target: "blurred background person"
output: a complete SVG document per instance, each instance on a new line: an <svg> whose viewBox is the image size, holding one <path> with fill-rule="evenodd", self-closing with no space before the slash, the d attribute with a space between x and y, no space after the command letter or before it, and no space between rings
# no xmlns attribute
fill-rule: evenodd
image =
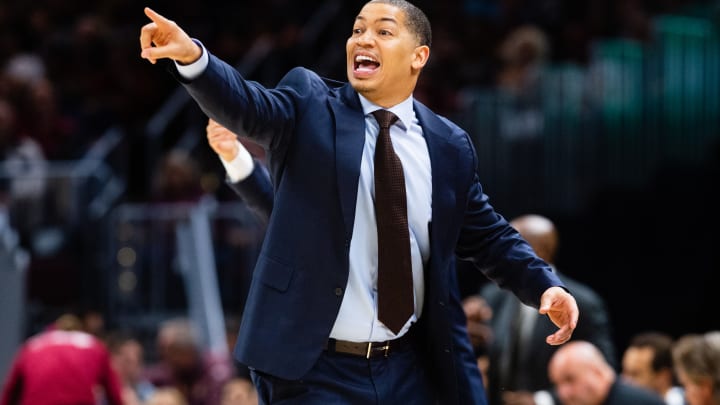
<svg viewBox="0 0 720 405"><path fill-rule="evenodd" d="M94 336L80 330L82 322L74 315L67 314L60 317L46 330L30 338L23 344L12 365L10 373L5 383L0 401L0 405L65 405L69 404L93 405L104 399L110 405L123 405L121 387L119 378L112 366L109 352L103 342Z"/></svg>
<svg viewBox="0 0 720 405"><path fill-rule="evenodd" d="M41 146L36 140L23 131L20 124L17 103L10 97L6 98L0 91L0 178L7 179L8 196L10 203L9 213L12 225L19 233L24 247L31 247L33 233L42 222L45 215L43 204L47 185L47 161Z"/></svg>
<svg viewBox="0 0 720 405"><path fill-rule="evenodd" d="M540 401L540 396L536 396L538 405L553 403L563 405L663 405L664 403L660 397L653 393L626 383L619 379L614 369L607 361L604 355L592 344L588 342L575 340L567 343L559 348L552 357L548 369L549 376L554 386L554 402L548 400L549 396L545 395L545 401Z"/></svg>
<svg viewBox="0 0 720 405"><path fill-rule="evenodd" d="M258 397L256 389L252 381L246 378L235 377L226 383L223 389L221 401L219 405L258 405Z"/></svg>
<svg viewBox="0 0 720 405"><path fill-rule="evenodd" d="M499 55L501 62L501 66L497 74L496 80L499 96L503 98L505 108L500 111L500 135L507 140L529 141L533 139L538 140L542 136L544 129L541 92L542 76L549 54L549 47L548 38L541 28L533 25L523 25L514 29L499 45ZM527 148L537 153L543 150Z"/></svg>
<svg viewBox="0 0 720 405"><path fill-rule="evenodd" d="M677 386L673 366L672 355L673 339L670 335L661 332L649 331L635 335L624 352L622 358L622 378L629 383L652 391L661 396L668 405L685 405L683 388Z"/></svg>
<svg viewBox="0 0 720 405"><path fill-rule="evenodd" d="M145 404L146 405L189 405L188 401L187 401L183 395L177 388L171 387L164 387L156 390Z"/></svg>
<svg viewBox="0 0 720 405"><path fill-rule="evenodd" d="M160 203L188 203L197 202L204 194L201 184L201 176L197 161L187 151L176 149L166 153L161 160L153 176L152 192L151 193L153 201Z"/></svg>
<svg viewBox="0 0 720 405"><path fill-rule="evenodd" d="M106 340L109 349L111 353L112 363L120 379L123 389L123 396L134 395L141 402L148 401L155 389L154 385L143 377L145 365L144 360L144 350L141 343L129 333L125 332L116 331L109 334ZM127 391L132 391L132 394L128 394Z"/></svg>
<svg viewBox="0 0 720 405"><path fill-rule="evenodd" d="M703 334L689 334L681 336L674 346L672 351L675 370L680 382L684 386L686 399L689 405L720 405L720 331L714 331Z"/></svg>
<svg viewBox="0 0 720 405"><path fill-rule="evenodd" d="M163 322L158 329L156 340L159 361L146 367L145 377L156 387L172 387L178 389L190 405L214 405L219 404L223 386L233 375L234 371L229 358L221 358L205 353L192 323L187 318L173 318Z"/></svg>
<svg viewBox="0 0 720 405"><path fill-rule="evenodd" d="M475 341L489 341L486 349L487 363L487 392L491 404L503 404L503 397L512 394L514 398L522 394L529 398L534 391L550 389L551 385L546 371L550 358L558 347L545 344L543 337L553 330L553 325L537 313L535 309L522 304L511 292L501 289L493 283L487 283L482 288L478 297L465 298L464 307L468 316L470 334L481 333L482 337L474 336ZM510 223L532 247L539 256L548 263L566 285L575 298L580 310L580 319L571 339L588 341L597 347L612 367L617 363L610 318L604 300L591 288L557 271L554 262L559 243L558 232L552 220L540 215L530 214L516 217ZM483 299L489 308L482 310L476 309L483 306Z"/></svg>

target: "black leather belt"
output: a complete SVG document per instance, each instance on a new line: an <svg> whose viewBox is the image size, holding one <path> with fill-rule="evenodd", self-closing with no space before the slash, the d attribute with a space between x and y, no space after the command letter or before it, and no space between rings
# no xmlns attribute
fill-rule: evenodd
<svg viewBox="0 0 720 405"><path fill-rule="evenodd" d="M324 348L327 352L338 353L360 356L365 358L386 357L392 352L410 346L413 341L412 329L399 338L382 342L353 342L329 338Z"/></svg>

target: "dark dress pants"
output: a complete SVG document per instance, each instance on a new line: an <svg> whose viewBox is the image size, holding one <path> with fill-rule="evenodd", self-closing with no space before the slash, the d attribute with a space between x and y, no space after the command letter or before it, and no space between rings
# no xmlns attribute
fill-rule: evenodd
<svg viewBox="0 0 720 405"><path fill-rule="evenodd" d="M407 347L388 354L388 358L380 356L368 359L354 355L324 352L315 365L302 379L293 381L282 379L251 369L251 377L257 389L260 404L303 405L329 405L333 404L354 405L429 405L437 403L433 398L431 386L424 368L418 358L418 353L414 347Z"/></svg>

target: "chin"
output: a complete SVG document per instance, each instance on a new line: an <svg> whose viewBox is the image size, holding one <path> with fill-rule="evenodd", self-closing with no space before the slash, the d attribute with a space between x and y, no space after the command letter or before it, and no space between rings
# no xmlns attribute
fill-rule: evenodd
<svg viewBox="0 0 720 405"><path fill-rule="evenodd" d="M380 87L382 81L380 75L373 75L369 77L357 77L352 70L347 72L348 81L356 91L361 92L368 92L376 90Z"/></svg>
<svg viewBox="0 0 720 405"><path fill-rule="evenodd" d="M354 79L350 79L350 83L355 90L359 93L365 95L375 89L374 88L371 84L370 84L365 81Z"/></svg>

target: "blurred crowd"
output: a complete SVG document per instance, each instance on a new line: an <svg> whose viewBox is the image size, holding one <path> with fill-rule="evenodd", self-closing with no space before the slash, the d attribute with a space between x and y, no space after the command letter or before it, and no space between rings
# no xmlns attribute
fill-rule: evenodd
<svg viewBox="0 0 720 405"><path fill-rule="evenodd" d="M561 278L573 293L580 309L578 326L569 342L559 346L547 345L543 339L555 330L554 325L535 309L522 304L515 296L491 283L462 300L469 333L490 405L720 405L720 331L672 335L659 328L635 333L625 347L618 348L612 337L615 325L603 298L590 286L570 278L559 272L554 260L560 234L551 220L540 215L530 214L514 218L511 223ZM74 403L109 405L240 405L258 404L257 394L247 368L233 361L231 355L237 335L237 323L226 322L226 347L211 351L202 341L195 324L186 317L169 318L158 324L151 349L155 354L150 361L146 355L147 348L128 325L119 329L107 329L101 313L87 312L83 314L65 313L41 331L29 337L18 350L2 390L0 405Z"/></svg>
<svg viewBox="0 0 720 405"><path fill-rule="evenodd" d="M29 404L58 404L62 403L112 405L250 405L259 403L247 370L234 364L226 351L215 353L204 349L194 324L184 317L169 319L158 326L154 349L159 353L156 362L147 360L142 342L129 330L107 330L97 318L81 316L66 312L42 331L30 337L18 351L3 387L0 405ZM234 332L228 334L228 347L232 350Z"/></svg>
<svg viewBox="0 0 720 405"><path fill-rule="evenodd" d="M40 207L45 162L81 159L109 127L121 127L124 133L120 162L115 164L118 175L127 180L126 200L149 200L153 183L149 181L160 168L144 155L170 153L182 129L173 128L158 148L151 146L147 126L177 85L164 70L144 63L138 56L137 29L145 23L141 2L100 1L89 6L83 2L46 0L34 2L7 1L0 4L0 158L3 162L0 190L30 209L12 215L20 230L39 224L48 213ZM453 115L468 107L462 92L474 88L498 88L512 96L513 103L523 114L514 114L499 130L512 139L535 133L542 118L523 106L537 105L539 78L545 62L588 65L594 42L609 38L623 38L640 42L652 40L651 18L661 14L696 15L713 19L718 8L710 1L669 0L659 1L590 1L579 3L566 0L518 1L484 0L457 0L448 2L417 1L428 14L434 26L433 55L414 96L442 114ZM214 0L200 5L187 0L152 4L159 11L174 18L218 56L232 63L247 61L249 55L257 55L247 73L250 78L267 85L275 84L292 66L303 65L333 79L345 80L343 40L347 35L347 26L363 1L337 3L318 0L300 3L287 0L232 2ZM201 161L202 169L209 171L207 162Z"/></svg>

